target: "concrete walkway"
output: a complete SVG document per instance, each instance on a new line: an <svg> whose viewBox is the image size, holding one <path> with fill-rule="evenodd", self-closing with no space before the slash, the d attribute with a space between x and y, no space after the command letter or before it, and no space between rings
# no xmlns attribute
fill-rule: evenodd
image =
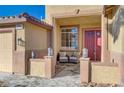
<svg viewBox="0 0 124 93"><path fill-rule="evenodd" d="M67 63L59 65L62 69L53 79L46 79L38 77L34 77L21 75L13 75L5 73L0 73L0 86L13 87L78 87L80 86L79 73L79 64L65 64Z"/></svg>

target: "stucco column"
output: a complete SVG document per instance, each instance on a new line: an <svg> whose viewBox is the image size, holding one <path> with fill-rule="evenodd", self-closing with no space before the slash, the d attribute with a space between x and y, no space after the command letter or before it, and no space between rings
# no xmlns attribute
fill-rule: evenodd
<svg viewBox="0 0 124 93"><path fill-rule="evenodd" d="M82 49L82 44L83 46L82 42L83 44L82 37L83 39L82 32L83 32L81 27L79 25L79 35L78 33L79 37L78 36L79 41L78 39L79 51L83 50Z"/></svg>
<svg viewBox="0 0 124 93"><path fill-rule="evenodd" d="M80 58L80 81L81 83L86 82L88 83L88 81L89 83L91 78L90 73L91 69L90 68L90 58L82 58L84 57Z"/></svg>
<svg viewBox="0 0 124 93"><path fill-rule="evenodd" d="M45 77L49 79L53 77L55 74L55 64L54 57L52 56L46 56L44 57L45 59Z"/></svg>
<svg viewBox="0 0 124 93"><path fill-rule="evenodd" d="M105 18L103 14L102 13L101 20L101 27L102 29L101 30L102 34L101 39L102 37L101 48L101 61L104 62L108 62L108 54L109 56L107 48L108 47L107 44L108 43L107 38L107 19Z"/></svg>
<svg viewBox="0 0 124 93"><path fill-rule="evenodd" d="M56 22L54 16L52 20L53 20L53 28L54 26L53 31L53 47L54 53L55 63L56 65L56 61L57 49L57 27Z"/></svg>

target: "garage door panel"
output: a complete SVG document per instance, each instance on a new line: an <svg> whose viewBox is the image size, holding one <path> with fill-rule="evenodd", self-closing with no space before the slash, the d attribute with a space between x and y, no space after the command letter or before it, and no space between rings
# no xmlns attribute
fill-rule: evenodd
<svg viewBox="0 0 124 93"><path fill-rule="evenodd" d="M0 33L0 71L3 72L12 72L12 33Z"/></svg>
<svg viewBox="0 0 124 93"><path fill-rule="evenodd" d="M7 50L8 49L12 49L12 33L0 33L0 40L1 46L0 44L0 49Z"/></svg>

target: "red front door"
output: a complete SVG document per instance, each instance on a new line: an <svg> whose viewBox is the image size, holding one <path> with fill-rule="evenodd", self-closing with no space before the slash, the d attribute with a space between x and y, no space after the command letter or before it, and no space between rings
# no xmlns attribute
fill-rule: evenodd
<svg viewBox="0 0 124 93"><path fill-rule="evenodd" d="M86 31L85 32L85 48L89 49L88 50L88 56L89 56L91 60L99 60L100 62L101 58L101 31L99 30L88 30Z"/></svg>

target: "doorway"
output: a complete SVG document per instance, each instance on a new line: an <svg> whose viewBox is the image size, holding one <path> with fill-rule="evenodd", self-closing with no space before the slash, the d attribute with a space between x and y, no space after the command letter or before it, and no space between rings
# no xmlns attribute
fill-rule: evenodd
<svg viewBox="0 0 124 93"><path fill-rule="evenodd" d="M100 61L101 59L101 30L85 30L85 40L83 41L85 41L84 45L85 43L85 48L89 49L88 50L88 58L89 56L91 60L96 61Z"/></svg>

